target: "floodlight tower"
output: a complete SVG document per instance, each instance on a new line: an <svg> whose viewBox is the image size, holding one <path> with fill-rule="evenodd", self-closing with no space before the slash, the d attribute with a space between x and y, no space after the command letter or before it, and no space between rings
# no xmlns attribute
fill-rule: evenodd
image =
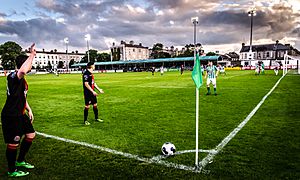
<svg viewBox="0 0 300 180"><path fill-rule="evenodd" d="M85 39L87 43L88 59L88 62L90 62L89 51L89 42L91 39L91 38L90 34L86 34L85 37Z"/></svg>
<svg viewBox="0 0 300 180"><path fill-rule="evenodd" d="M64 42L66 46L66 65L65 63L67 70L69 66L68 63L69 58L68 57L68 48L69 40L67 36L65 39L64 37Z"/></svg>
<svg viewBox="0 0 300 180"><path fill-rule="evenodd" d="M254 7L252 8L248 11L248 15L250 18L250 46L249 53L250 59L253 59L252 46L253 26L253 17L256 16L256 11Z"/></svg>

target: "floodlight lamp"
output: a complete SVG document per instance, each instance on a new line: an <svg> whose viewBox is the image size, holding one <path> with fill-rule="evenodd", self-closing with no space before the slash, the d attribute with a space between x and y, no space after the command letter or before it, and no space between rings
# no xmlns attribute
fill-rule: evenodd
<svg viewBox="0 0 300 180"><path fill-rule="evenodd" d="M64 43L67 44L69 43L69 40L67 36L65 39L64 37Z"/></svg>
<svg viewBox="0 0 300 180"><path fill-rule="evenodd" d="M199 18L197 17L192 17L191 20L192 23L198 23Z"/></svg>
<svg viewBox="0 0 300 180"><path fill-rule="evenodd" d="M91 39L91 38L90 34L86 34L85 36L85 40L88 41Z"/></svg>

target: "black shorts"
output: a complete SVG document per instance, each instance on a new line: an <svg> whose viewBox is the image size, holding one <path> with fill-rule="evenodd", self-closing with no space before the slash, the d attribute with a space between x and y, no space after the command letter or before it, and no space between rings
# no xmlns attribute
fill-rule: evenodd
<svg viewBox="0 0 300 180"><path fill-rule="evenodd" d="M3 116L2 114L1 118L2 124L2 129L5 143L10 144L19 144L21 139L23 135L30 133L34 133L35 131L32 125L31 121L27 115L19 116L15 117L11 116Z"/></svg>
<svg viewBox="0 0 300 180"><path fill-rule="evenodd" d="M85 104L86 106L92 104L92 105L97 104L97 100L96 96L92 95L86 95L84 96L85 102Z"/></svg>

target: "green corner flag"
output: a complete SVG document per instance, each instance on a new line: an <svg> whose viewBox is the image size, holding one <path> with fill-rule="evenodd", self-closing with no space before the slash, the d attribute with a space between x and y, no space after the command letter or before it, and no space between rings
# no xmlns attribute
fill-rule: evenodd
<svg viewBox="0 0 300 180"><path fill-rule="evenodd" d="M197 88L199 89L203 83L202 74L199 55L197 52L196 56L196 60L192 73L192 78Z"/></svg>

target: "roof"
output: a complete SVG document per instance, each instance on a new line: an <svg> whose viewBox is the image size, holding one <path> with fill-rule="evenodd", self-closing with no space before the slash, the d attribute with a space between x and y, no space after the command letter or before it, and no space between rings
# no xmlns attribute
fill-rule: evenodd
<svg viewBox="0 0 300 180"><path fill-rule="evenodd" d="M103 62L95 62L95 65L117 65L132 64L149 63L167 62L172 62L189 61L194 61L194 57L181 57L179 58L169 58L151 59L137 60L125 61L121 61ZM221 59L221 57L219 56L200 56L200 61L216 61ZM80 63L72 65L73 67L82 66L86 66L87 63Z"/></svg>
<svg viewBox="0 0 300 180"><path fill-rule="evenodd" d="M287 50L291 49L289 47L282 44L281 43L277 44L273 43L275 44L268 44L256 45L252 45L252 51L270 51L283 50ZM241 50L240 49L240 53L243 52L249 52L250 48L250 46L243 46Z"/></svg>
<svg viewBox="0 0 300 180"><path fill-rule="evenodd" d="M36 51L37 54L43 53L44 54L58 54L56 55L63 54L63 55L67 54L66 52L61 52L55 51L57 52L53 51ZM79 53L78 51L78 53L71 51L72 52L68 52L68 56L69 55L81 55L81 56L86 54L84 53ZM29 51L24 51L27 53L29 53Z"/></svg>

